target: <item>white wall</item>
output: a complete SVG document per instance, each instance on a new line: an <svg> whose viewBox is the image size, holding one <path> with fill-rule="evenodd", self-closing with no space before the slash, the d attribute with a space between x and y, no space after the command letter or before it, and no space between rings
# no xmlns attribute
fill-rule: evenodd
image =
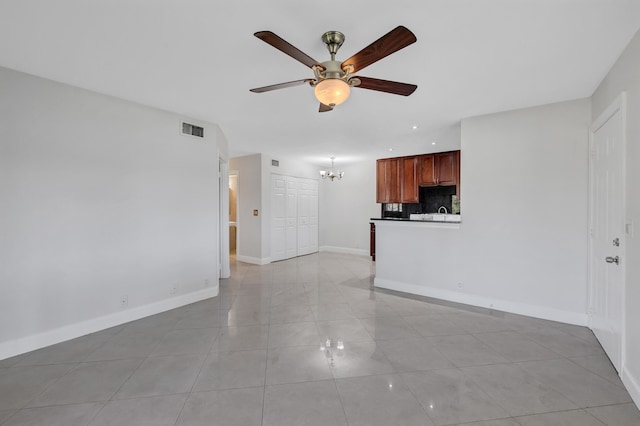
<svg viewBox="0 0 640 426"><path fill-rule="evenodd" d="M381 216L381 205L376 203L376 162L369 160L346 165L339 168L345 171L345 177L341 180L331 181L327 179L320 182L319 191L321 201L320 208L320 249L324 250L367 255L369 254L369 218Z"/></svg>
<svg viewBox="0 0 640 426"><path fill-rule="evenodd" d="M478 292L493 297L552 308L584 315L586 311L587 253L588 155L589 99L585 99L467 119L462 121L461 162L461 208L464 238L463 245L470 270L466 275Z"/></svg>
<svg viewBox="0 0 640 426"><path fill-rule="evenodd" d="M595 120L622 91L627 91L627 123L626 138L627 142L626 163L626 223L633 223L635 227L634 235L626 235L626 267L625 336L626 348L624 348L623 380L632 395L636 404L640 405L640 284L640 265L638 261L640 254L640 197L638 191L638 182L640 182L640 134L640 101L640 31L634 37L614 66L595 92L592 98L591 120Z"/></svg>
<svg viewBox="0 0 640 426"><path fill-rule="evenodd" d="M263 177L267 177L268 182L267 186L270 192L271 176L272 173L295 177L310 179L320 179L319 172L321 168L317 167L305 162L294 159L277 157L273 157L268 154L262 154L263 173ZM278 166L272 166L272 160L278 160Z"/></svg>
<svg viewBox="0 0 640 426"><path fill-rule="evenodd" d="M587 221L589 100L586 99L465 119L462 123L461 166L461 208L462 222L459 229L403 228L395 232L379 230L376 261L376 285L467 303L567 322L586 324L587 268ZM393 229L394 222L385 227Z"/></svg>
<svg viewBox="0 0 640 426"><path fill-rule="evenodd" d="M215 140L222 135L217 126L207 123L196 123L205 126L205 139L180 135L180 116L49 81L0 67L0 235L0 359L136 318L217 294L218 252L218 155L226 155L226 142ZM128 295L128 308L120 307L122 295ZM177 288L176 296L169 296L174 284Z"/></svg>

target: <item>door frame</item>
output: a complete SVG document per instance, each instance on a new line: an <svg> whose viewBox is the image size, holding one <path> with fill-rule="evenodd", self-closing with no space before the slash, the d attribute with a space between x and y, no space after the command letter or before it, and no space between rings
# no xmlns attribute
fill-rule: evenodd
<svg viewBox="0 0 640 426"><path fill-rule="evenodd" d="M595 172L594 168L595 152L595 133L603 126L617 113L621 113L621 144L622 148L621 175L622 194L621 207L624 223L626 228L626 214L627 204L626 179L627 175L626 166L627 140L627 97L626 92L621 92L613 101L592 123L589 130L589 191L588 222L589 226L588 233L588 325L593 330L593 317L595 298L595 262L599 260L595 259L594 238L594 210ZM626 295L626 241L627 229L623 229L620 233L621 244L620 255L622 260L620 264L621 272L621 303L620 346L620 370L618 374L622 377L626 362L625 358L626 348L626 309L625 305Z"/></svg>
<svg viewBox="0 0 640 426"><path fill-rule="evenodd" d="M218 175L219 191L219 218L218 225L219 247L219 266L218 270L219 278L230 278L229 234L229 165L225 158L219 157L219 171Z"/></svg>

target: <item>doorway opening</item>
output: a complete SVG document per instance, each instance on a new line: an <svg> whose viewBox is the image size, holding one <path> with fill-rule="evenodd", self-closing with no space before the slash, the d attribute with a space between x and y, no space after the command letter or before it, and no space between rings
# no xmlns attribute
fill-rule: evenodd
<svg viewBox="0 0 640 426"><path fill-rule="evenodd" d="M238 176L237 172L230 172L229 177L229 250L231 260L235 260L237 248L238 220L237 222L238 200Z"/></svg>

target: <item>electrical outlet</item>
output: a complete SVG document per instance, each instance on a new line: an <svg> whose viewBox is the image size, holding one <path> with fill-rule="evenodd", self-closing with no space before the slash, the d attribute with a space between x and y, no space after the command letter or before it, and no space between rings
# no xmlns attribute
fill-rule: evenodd
<svg viewBox="0 0 640 426"><path fill-rule="evenodd" d="M210 281L209 279L205 279L204 282L204 287L208 287L210 285Z"/></svg>
<svg viewBox="0 0 640 426"><path fill-rule="evenodd" d="M122 295L120 299L120 306L123 307L127 307L128 305L128 295Z"/></svg>
<svg viewBox="0 0 640 426"><path fill-rule="evenodd" d="M177 284L175 284L171 286L170 291L170 295L175 295L177 291Z"/></svg>
<svg viewBox="0 0 640 426"><path fill-rule="evenodd" d="M461 289L459 290L463 289L463 283L460 282L458 283L457 284L458 289Z"/></svg>

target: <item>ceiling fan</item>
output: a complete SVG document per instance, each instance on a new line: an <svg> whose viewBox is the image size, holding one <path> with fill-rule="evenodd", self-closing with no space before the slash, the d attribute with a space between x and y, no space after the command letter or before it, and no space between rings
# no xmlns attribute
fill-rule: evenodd
<svg viewBox="0 0 640 426"><path fill-rule="evenodd" d="M301 85L307 83L314 87L316 97L320 103L319 112L331 111L335 106L344 102L349 96L351 87L356 87L406 96L410 95L416 90L417 85L410 84L353 75L364 68L392 54L417 41L415 35L404 26L398 26L351 57L341 62L335 59L336 54L346 38L343 33L336 31L328 31L320 38L326 44L332 58L322 63L312 58L272 32L268 31L259 31L253 35L314 70L314 77L251 89L250 92L259 93Z"/></svg>

